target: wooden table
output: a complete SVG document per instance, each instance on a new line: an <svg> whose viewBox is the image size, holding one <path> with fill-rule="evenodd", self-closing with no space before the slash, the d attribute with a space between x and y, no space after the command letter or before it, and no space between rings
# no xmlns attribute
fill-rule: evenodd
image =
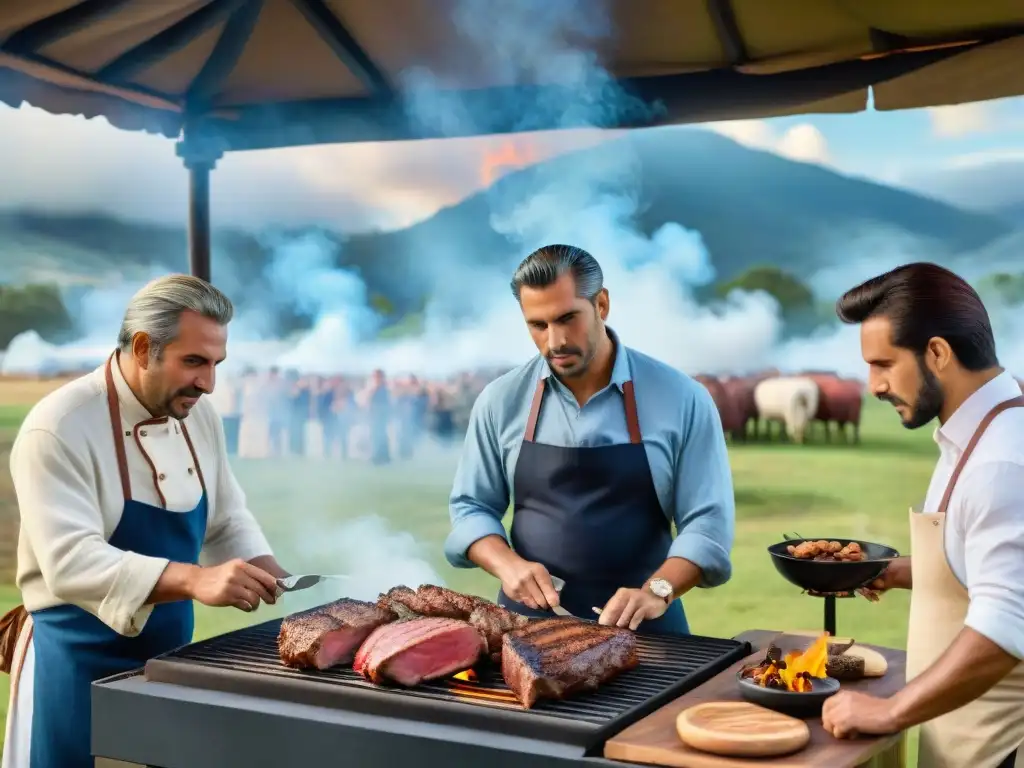
<svg viewBox="0 0 1024 768"><path fill-rule="evenodd" d="M808 768L813 765L831 768L902 768L905 764L905 739L903 733L884 737L837 740L823 730L820 717L806 719L812 733L809 745L800 752L785 757L748 759L722 757L701 752L685 746L677 736L675 725L677 714L692 705L708 701L742 701L734 677L742 666L761 659L766 648L782 632L755 630L738 636L737 640L750 642L756 652L752 657L737 663L689 693L664 706L610 740L605 745L604 756L609 759L642 764L673 766L679 768L748 768L753 765L777 768ZM843 688L883 696L891 695L905 685L905 652L863 644L880 652L887 660L888 670L882 678L842 683Z"/></svg>

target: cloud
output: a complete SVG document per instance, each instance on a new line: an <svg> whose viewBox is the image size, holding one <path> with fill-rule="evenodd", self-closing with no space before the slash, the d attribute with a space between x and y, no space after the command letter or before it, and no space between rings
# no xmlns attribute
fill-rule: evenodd
<svg viewBox="0 0 1024 768"><path fill-rule="evenodd" d="M618 132L578 130L452 140L327 145L228 154L217 163L212 182L213 215L218 225L254 227L270 221L280 224L322 223L346 230L402 227L429 216L442 207L457 202L481 187L481 169L487 156L511 146L530 146L529 158L537 161L612 139ZM4 184L0 186L0 208L25 206L51 210L98 210L130 218L178 224L185 222L188 178L171 140L143 133L116 130L103 119L57 116L29 107L16 110L0 105L0 163L4 168Z"/></svg>
<svg viewBox="0 0 1024 768"><path fill-rule="evenodd" d="M826 139L819 129L810 123L800 123L779 134L774 127L764 120L740 120L706 124L705 128L721 134L749 147L772 152L796 161L826 165L832 164L833 160Z"/></svg>
<svg viewBox="0 0 1024 768"><path fill-rule="evenodd" d="M804 123L792 127L786 131L776 144L778 153L793 160L824 165L830 164L832 160L826 139L818 128L808 123Z"/></svg>
<svg viewBox="0 0 1024 768"><path fill-rule="evenodd" d="M934 135L944 138L957 138L978 133L987 132L993 128L995 121L995 111L991 103L980 102L946 106L930 108L926 110Z"/></svg>

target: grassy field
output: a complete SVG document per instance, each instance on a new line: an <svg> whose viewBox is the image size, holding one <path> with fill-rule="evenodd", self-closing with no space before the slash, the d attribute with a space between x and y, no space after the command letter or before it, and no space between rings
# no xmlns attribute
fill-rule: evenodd
<svg viewBox="0 0 1024 768"><path fill-rule="evenodd" d="M726 638L752 628L821 630L823 601L802 595L776 573L764 549L787 533L834 537L848 536L889 544L905 553L909 545L907 508L924 496L936 452L929 430L904 431L891 408L873 401L866 405L861 446L825 445L819 435L813 445L743 445L730 448L737 500L737 527L733 580L722 588L692 593L685 602L693 632ZM497 584L479 570L454 570L443 561L442 544L448 529L447 494L455 463L455 453L430 453L399 468L286 461L250 461L237 463L237 476L249 495L250 507L264 526L284 565L294 571L345 572L356 576L347 592L357 597L372 596L394 584L439 579L453 588L493 597ZM903 648L908 606L906 593L888 595L877 605L860 598L838 601L838 633L864 642ZM292 596L283 604L248 615L229 609L197 608L197 640L329 599L337 594L310 591ZM13 429L25 407L0 408L0 429ZM0 587L0 612L16 604L18 596L14 589ZM7 676L0 676L0 714L7 704Z"/></svg>

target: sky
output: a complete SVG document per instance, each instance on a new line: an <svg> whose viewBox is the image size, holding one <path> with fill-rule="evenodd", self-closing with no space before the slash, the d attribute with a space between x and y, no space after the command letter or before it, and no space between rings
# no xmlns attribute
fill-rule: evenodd
<svg viewBox="0 0 1024 768"><path fill-rule="evenodd" d="M268 222L279 224L321 223L346 231L398 228L418 221L480 189L488 178L481 169L498 155L533 161L607 140L614 132L564 131L536 134L418 142L333 145L229 154L219 162L213 178L213 216L218 225L257 227ZM1024 97L957 106L908 111L806 116L709 124L681 130L715 130L744 144L884 183L934 191L961 169L1024 160ZM52 115L28 106L16 110L0 104L0 162L5 170L0 192L0 208L27 207L74 211L97 210L131 218L179 224L185 221L186 174L174 152L174 141L142 133L116 130L104 120Z"/></svg>

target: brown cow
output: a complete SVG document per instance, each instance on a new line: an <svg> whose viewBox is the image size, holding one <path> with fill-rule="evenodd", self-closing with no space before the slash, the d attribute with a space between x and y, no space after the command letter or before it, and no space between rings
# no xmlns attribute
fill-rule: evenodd
<svg viewBox="0 0 1024 768"><path fill-rule="evenodd" d="M693 378L703 385L711 394L719 413L724 432L736 439L742 439L744 422L740 419L740 412L731 396L722 383L716 377L705 375L698 375Z"/></svg>
<svg viewBox="0 0 1024 768"><path fill-rule="evenodd" d="M726 393L732 401L735 409L738 421L738 428L734 436L746 440L749 422L754 421L754 438L757 439L759 428L759 418L754 396L754 391L757 381L752 378L738 377L730 377L720 381Z"/></svg>
<svg viewBox="0 0 1024 768"><path fill-rule="evenodd" d="M819 407L814 420L823 422L827 440L831 440L831 423L835 421L841 434L847 439L845 428L848 423L853 426L853 442L860 443L859 431L863 398L863 386L861 382L853 379L841 378L833 374L814 374L805 374L817 384L820 392Z"/></svg>

